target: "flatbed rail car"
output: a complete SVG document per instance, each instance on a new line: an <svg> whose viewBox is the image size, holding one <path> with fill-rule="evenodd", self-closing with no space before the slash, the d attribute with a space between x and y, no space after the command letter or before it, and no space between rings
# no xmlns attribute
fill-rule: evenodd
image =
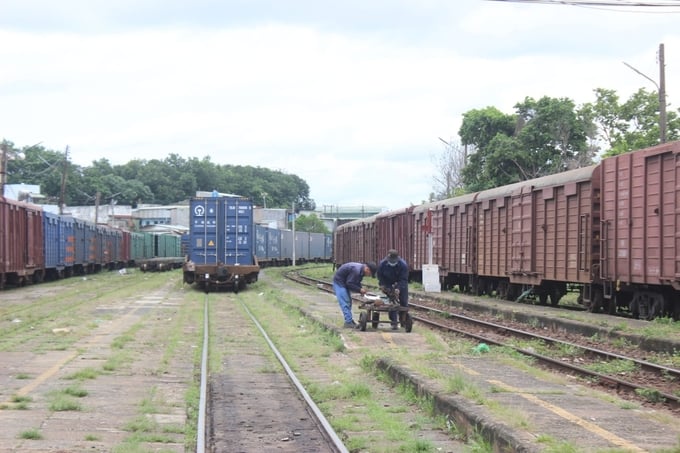
<svg viewBox="0 0 680 453"><path fill-rule="evenodd" d="M190 203L189 259L183 264L183 278L185 283L194 284L206 291L224 289L233 289L235 293L245 288L246 284L257 281L260 269L255 254L255 233L252 202L248 199L237 197L219 196L221 197L201 197L192 199Z"/></svg>

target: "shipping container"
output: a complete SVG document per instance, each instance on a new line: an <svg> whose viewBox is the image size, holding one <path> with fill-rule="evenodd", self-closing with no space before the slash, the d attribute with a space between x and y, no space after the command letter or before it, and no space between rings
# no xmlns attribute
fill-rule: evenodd
<svg viewBox="0 0 680 453"><path fill-rule="evenodd" d="M188 283L197 283L204 288L230 287L237 291L244 288L247 282L257 281L259 269L256 263L255 252L255 230L253 219L252 203L247 199L235 197L208 197L192 199L190 203L190 214L191 218L189 252L189 260L184 267L184 280Z"/></svg>

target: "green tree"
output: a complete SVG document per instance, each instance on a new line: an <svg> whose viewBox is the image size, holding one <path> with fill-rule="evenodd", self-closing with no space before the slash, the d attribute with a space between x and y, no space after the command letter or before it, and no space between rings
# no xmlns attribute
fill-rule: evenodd
<svg viewBox="0 0 680 453"><path fill-rule="evenodd" d="M595 131L589 110L577 109L572 100L546 97L536 100L527 96L524 101L515 105L516 114L506 116L493 107L465 112L459 133L463 144L475 145L476 152L470 155L462 174L467 191L477 191L539 177L590 164L596 150L589 142Z"/></svg>
<svg viewBox="0 0 680 453"><path fill-rule="evenodd" d="M321 219L319 219L314 213L307 215L302 214L296 217L295 223L295 227L297 231L320 233L330 233L330 231ZM292 228L292 222L289 222L289 228Z"/></svg>
<svg viewBox="0 0 680 453"><path fill-rule="evenodd" d="M9 140L2 143L9 154L8 183L40 184L42 193L50 197L49 202L56 203L60 194L62 175L65 168L67 173L65 204L72 204L93 205L99 192L101 202L107 203L112 200L134 206L138 203L159 204L173 204L193 197L198 190L238 194L249 198L256 203L267 200L268 207L288 208L294 203L298 209L313 210L316 204L309 197L309 188L306 182L297 176L260 167L220 165L211 162L209 157L186 159L173 153L163 160L149 160L135 159L123 165L114 166L106 159L99 159L87 167L80 167L66 161L66 153L48 150L38 145L19 150Z"/></svg>
<svg viewBox="0 0 680 453"><path fill-rule="evenodd" d="M624 103L620 103L619 97L614 90L599 88L595 90L596 102L583 105L598 127L598 138L607 145L604 156L615 155L638 149L654 146L660 142L659 111L659 103L658 92L648 92L642 88L635 93ZM680 110L675 111L667 111L667 140L672 141L680 138Z"/></svg>

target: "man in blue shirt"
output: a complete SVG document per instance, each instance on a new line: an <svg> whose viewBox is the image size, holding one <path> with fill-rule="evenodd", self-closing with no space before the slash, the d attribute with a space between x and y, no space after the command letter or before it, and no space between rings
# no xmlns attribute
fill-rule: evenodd
<svg viewBox="0 0 680 453"><path fill-rule="evenodd" d="M408 287L409 267L405 260L401 258L396 250L390 249L386 257L380 262L378 268L378 280L381 290L387 294L396 289L399 289L399 305L403 307L408 307ZM399 311L389 311L389 317L391 322L392 330L397 330L399 319Z"/></svg>
<svg viewBox="0 0 680 453"><path fill-rule="evenodd" d="M357 292L363 295L367 292L362 286L362 280L364 276L371 276L375 277L377 265L373 262L362 263L352 262L348 262L339 267L335 273L333 279L333 287L344 318L344 327L349 328L356 328L357 326L353 319L352 312L352 305L351 292Z"/></svg>

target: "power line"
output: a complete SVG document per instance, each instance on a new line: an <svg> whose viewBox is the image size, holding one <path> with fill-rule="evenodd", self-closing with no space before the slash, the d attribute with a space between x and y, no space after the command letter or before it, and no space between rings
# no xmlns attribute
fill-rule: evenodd
<svg viewBox="0 0 680 453"><path fill-rule="evenodd" d="M552 4L576 6L595 6L618 7L638 7L661 8L680 8L680 0L659 0L651 2L645 2L630 0L610 0L606 1L576 0L485 0L488 1L492 1L512 3L524 3L547 4Z"/></svg>

